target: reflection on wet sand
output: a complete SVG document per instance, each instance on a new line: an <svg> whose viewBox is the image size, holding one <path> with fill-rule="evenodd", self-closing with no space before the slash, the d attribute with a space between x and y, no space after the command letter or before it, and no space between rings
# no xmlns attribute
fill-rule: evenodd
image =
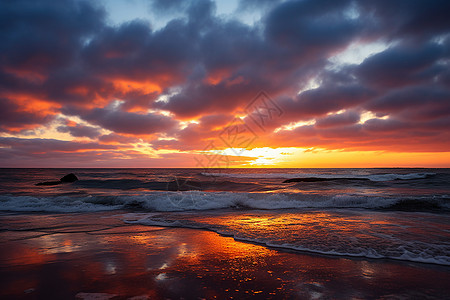
<svg viewBox="0 0 450 300"><path fill-rule="evenodd" d="M327 211L307 210L263 211L231 210L225 213L219 212L204 212L197 214L180 212L167 214L163 213L154 213L127 221L133 224L179 226L183 227L208 229L226 235L231 236L241 241L249 241L280 248L324 254L372 258L386 258L449 265L448 252L448 240L450 240L450 217L439 215L435 216L406 213L392 213L375 211L369 212L342 210Z"/></svg>
<svg viewBox="0 0 450 300"><path fill-rule="evenodd" d="M252 296L260 298L336 298L340 299L406 296L427 297L437 292L450 294L450 288L444 284L450 279L449 269L437 266L384 261L361 260L308 255L296 252L282 252L255 244L239 242L230 237L224 237L212 232L189 229L127 225L120 221L120 217L105 213L59 215L0 215L0 237L3 242L0 246L0 297L5 298L57 298L62 299L85 298L101 292L104 298L116 295L114 299L125 299L138 296L142 299L187 298L240 298ZM250 222L264 226L265 219Z"/></svg>

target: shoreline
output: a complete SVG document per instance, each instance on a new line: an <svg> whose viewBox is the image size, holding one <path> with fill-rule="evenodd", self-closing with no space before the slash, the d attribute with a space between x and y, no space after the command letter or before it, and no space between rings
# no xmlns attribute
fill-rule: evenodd
<svg viewBox="0 0 450 300"><path fill-rule="evenodd" d="M157 299L172 298L176 299L221 298L328 298L340 299L357 298L409 298L442 299L443 295L449 295L450 268L438 265L381 259L369 259L358 257L340 257L282 249L249 242L245 242L210 231L198 229L157 227L122 223L119 217L123 212L113 211L109 212L63 214L39 213L0 213L0 296L11 299L27 299L42 298L91 299L96 296L102 299Z"/></svg>

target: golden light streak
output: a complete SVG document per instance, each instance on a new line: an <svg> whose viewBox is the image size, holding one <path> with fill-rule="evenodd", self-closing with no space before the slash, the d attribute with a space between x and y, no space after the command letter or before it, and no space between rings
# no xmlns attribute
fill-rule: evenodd
<svg viewBox="0 0 450 300"><path fill-rule="evenodd" d="M275 133L284 130L290 131L302 126L308 126L313 125L316 123L315 119L313 119L306 121L292 122L287 125L284 125L275 129L274 132Z"/></svg>
<svg viewBox="0 0 450 300"><path fill-rule="evenodd" d="M300 148L296 147L276 148L262 147L264 148L242 149L229 149L203 151L204 154L211 155L222 155L232 157L239 157L246 158L241 161L237 160L231 167L253 168L262 167L287 168L341 168L346 167L350 168L379 167L450 167L450 152L400 152L332 150L321 148Z"/></svg>

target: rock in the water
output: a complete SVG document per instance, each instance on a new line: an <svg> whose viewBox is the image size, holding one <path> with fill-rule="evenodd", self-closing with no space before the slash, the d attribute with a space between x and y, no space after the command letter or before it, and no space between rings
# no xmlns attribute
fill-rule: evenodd
<svg viewBox="0 0 450 300"><path fill-rule="evenodd" d="M67 175L66 175L59 180L64 183L69 183L77 181L78 179L76 175L72 173L71 173Z"/></svg>
<svg viewBox="0 0 450 300"><path fill-rule="evenodd" d="M58 185L64 183L71 183L76 181L79 179L72 173L68 174L63 177L58 181L50 181L37 183L36 186L47 186Z"/></svg>

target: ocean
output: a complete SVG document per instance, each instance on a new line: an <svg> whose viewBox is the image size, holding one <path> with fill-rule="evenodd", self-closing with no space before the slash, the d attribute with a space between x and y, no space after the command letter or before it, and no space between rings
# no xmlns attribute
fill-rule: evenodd
<svg viewBox="0 0 450 300"><path fill-rule="evenodd" d="M51 213L56 215L118 210L122 223L169 227L193 228L215 232L238 240L286 250L349 257L399 260L450 266L450 169L413 169L409 168L371 169L193 169L0 169L0 214L21 214ZM70 172L79 177L77 182L51 186L35 186L36 183L57 180Z"/></svg>

